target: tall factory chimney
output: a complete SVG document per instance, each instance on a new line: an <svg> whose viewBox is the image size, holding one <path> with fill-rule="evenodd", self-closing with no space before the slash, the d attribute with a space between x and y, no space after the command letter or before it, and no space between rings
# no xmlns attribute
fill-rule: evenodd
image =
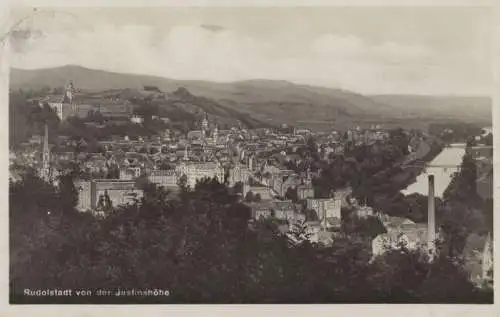
<svg viewBox="0 0 500 317"><path fill-rule="evenodd" d="M428 235L427 240L428 250L430 254L434 254L435 250L435 242L436 238L435 225L435 204L434 181L434 175L428 175L428 187L429 185L428 192Z"/></svg>

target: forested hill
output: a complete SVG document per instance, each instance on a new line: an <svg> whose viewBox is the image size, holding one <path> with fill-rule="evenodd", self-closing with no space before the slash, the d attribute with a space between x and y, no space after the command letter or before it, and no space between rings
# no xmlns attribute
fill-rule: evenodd
<svg viewBox="0 0 500 317"><path fill-rule="evenodd" d="M76 87L86 90L102 91L113 89L141 89L145 85L158 87L169 94L183 86L193 95L211 99L227 110L233 110L257 121L275 125L285 123L321 130L330 129L334 126L341 129L355 125L369 125L381 123L394 126L419 127L435 120L458 119L451 106L444 111L436 106L406 107L406 102L393 102L393 98L367 96L346 90L302 85L285 81L269 80L250 80L226 83L191 80L177 80L152 76L117 73L69 65L55 68L31 70L12 69L10 75L10 89L40 89L45 86L54 87L62 87L72 80ZM478 115L474 113L464 114L461 118L476 120Z"/></svg>

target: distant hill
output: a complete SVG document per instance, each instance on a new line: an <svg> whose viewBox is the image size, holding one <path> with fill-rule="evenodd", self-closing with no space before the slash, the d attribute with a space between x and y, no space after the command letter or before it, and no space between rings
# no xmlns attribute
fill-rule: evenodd
<svg viewBox="0 0 500 317"><path fill-rule="evenodd" d="M54 87L65 86L71 79L77 88L96 91L128 89L129 93L138 90L142 90L145 85L157 87L168 94L182 87L198 98L196 102L203 104L209 113L217 108L219 112L225 112L224 116L233 115L253 121L273 125L284 123L321 130L334 128L342 129L356 125L364 126L379 123L389 126L393 125L418 127L425 126L430 120L460 117L452 106L442 109L425 104L426 99L417 99L423 104L419 107L417 102L411 103L404 99L398 99L391 96L366 96L345 90L299 85L285 81L263 80L251 80L228 83L224 83L190 80L176 80L152 76L119 73L90 69L78 66L65 66L55 68L31 70L11 69L10 84L12 89L40 89L45 86ZM483 106L478 106L481 115L469 114L471 121L483 120Z"/></svg>
<svg viewBox="0 0 500 317"><path fill-rule="evenodd" d="M438 96L416 95L379 95L370 97L377 102L399 107L402 110L416 117L421 116L425 117L425 113L431 114L434 118L458 120L470 123L483 123L491 126L492 114L492 99L488 97L476 96Z"/></svg>

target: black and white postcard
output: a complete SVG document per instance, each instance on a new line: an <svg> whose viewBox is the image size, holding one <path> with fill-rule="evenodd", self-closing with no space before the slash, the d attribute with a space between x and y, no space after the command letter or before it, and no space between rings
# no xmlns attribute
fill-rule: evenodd
<svg viewBox="0 0 500 317"><path fill-rule="evenodd" d="M494 246L494 93L494 8L490 6L291 6L200 6L69 6L12 5L1 45L9 55L6 68L8 113L8 298L11 305L42 304L481 304L493 304Z"/></svg>

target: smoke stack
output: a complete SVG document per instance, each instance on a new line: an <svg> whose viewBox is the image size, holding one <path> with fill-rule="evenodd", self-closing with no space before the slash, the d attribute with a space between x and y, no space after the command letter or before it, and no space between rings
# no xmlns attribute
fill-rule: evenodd
<svg viewBox="0 0 500 317"><path fill-rule="evenodd" d="M428 248L429 252L434 252L435 248L435 241L436 237L435 228L435 205L434 182L434 175L429 175L428 178L428 221Z"/></svg>

